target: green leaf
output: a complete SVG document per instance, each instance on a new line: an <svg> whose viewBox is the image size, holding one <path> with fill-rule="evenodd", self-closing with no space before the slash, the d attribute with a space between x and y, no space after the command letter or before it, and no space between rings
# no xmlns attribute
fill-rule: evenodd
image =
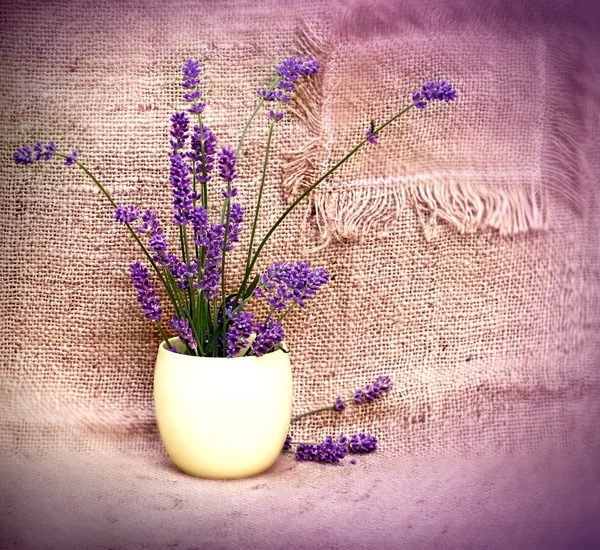
<svg viewBox="0 0 600 550"><path fill-rule="evenodd" d="M250 297L258 284L259 280L259 275L257 274L250 285L247 289L242 298L244 300Z"/></svg>

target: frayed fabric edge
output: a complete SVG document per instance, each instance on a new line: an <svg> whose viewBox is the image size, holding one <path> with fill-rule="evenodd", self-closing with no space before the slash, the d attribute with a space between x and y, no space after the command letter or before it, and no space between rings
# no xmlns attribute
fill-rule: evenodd
<svg viewBox="0 0 600 550"><path fill-rule="evenodd" d="M460 233L472 233L494 228L501 235L506 236L547 229L547 196L537 185L519 186L496 186L434 182L400 183L383 187L374 185L321 192L312 197L317 226L325 244L333 240L354 241L371 234L384 234L389 225L400 218L403 209L409 206L415 209L427 240L431 240L439 234L442 221L456 227Z"/></svg>

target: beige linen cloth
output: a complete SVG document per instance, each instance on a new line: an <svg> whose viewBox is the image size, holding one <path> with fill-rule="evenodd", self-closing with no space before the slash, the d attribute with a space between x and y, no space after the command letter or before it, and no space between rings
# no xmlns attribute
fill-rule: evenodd
<svg viewBox="0 0 600 550"><path fill-rule="evenodd" d="M593 3L444 2L95 2L58 1L2 5L2 137L0 322L4 343L0 376L1 543L7 547L116 548L374 547L446 548L572 547L600 540L590 521L597 514L600 393L598 176L600 172L597 12ZM183 108L179 82L181 63L191 56L202 60L207 121L223 145L233 145L255 101L254 90L270 83L276 63L291 54L318 56L324 73L303 84L275 138L259 231L263 235L291 200L362 138L371 118L380 123L407 103L410 93L429 79L447 79L458 89L458 101L411 111L313 193L273 236L259 266L279 260L307 260L330 271L332 282L306 311L292 313L285 327L294 371L294 414L332 402L384 374L392 376L394 390L377 402L308 418L293 427L294 439L312 440L330 433L367 431L381 439L378 454L334 467L297 463L285 455L263 477L233 482L208 482L187 477L172 467L157 436L152 399L153 366L159 338L137 307L127 268L141 256L95 187L77 170L54 160L24 169L11 165L11 152L22 145L54 139L62 151L74 148L119 201L157 209L165 226L170 219L167 147L170 114ZM261 116L249 133L239 167L240 200L251 209L255 200L267 126ZM245 241L241 242L227 277L239 277ZM213 214L217 212L218 187L212 189Z"/></svg>

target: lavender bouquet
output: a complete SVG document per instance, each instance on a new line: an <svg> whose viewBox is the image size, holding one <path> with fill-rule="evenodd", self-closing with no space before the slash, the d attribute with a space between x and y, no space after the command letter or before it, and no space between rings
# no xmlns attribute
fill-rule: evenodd
<svg viewBox="0 0 600 550"><path fill-rule="evenodd" d="M377 145L382 130L412 108L424 109L430 101L442 100L447 102L456 99L456 90L446 82L429 82L413 93L410 102L388 120L378 126L373 120L355 147L296 198L255 246L256 232L274 132L301 79L318 74L320 66L316 59L291 57L276 68L276 77L268 87L257 91L258 103L243 129L236 147L217 147L217 139L204 120L205 105L200 87L200 62L190 59L183 65L183 99L187 108L171 116L169 163L173 206L173 223L179 229L179 250L175 253L155 212L130 204L117 204L97 178L80 160L77 152L58 152L54 142L22 147L14 153L15 164L25 166L55 157L63 158L65 166L77 166L95 183L114 209L114 219L128 230L139 246L150 268L137 262L130 265L130 276L141 308L146 318L155 323L170 351L177 353L177 349L169 344L168 329L185 345L184 354L205 357L237 357L247 355L261 356L280 347L285 337L283 320L296 305L304 309L330 278L323 268L312 268L305 262L290 263L276 262L260 274L254 272L259 255L274 232L296 206L314 189L366 144ZM232 184L237 177L236 167L248 128L264 106L269 127L259 192L251 219L250 238L242 281L234 290L229 288L225 277L226 257L238 242L243 224L248 222L245 208L236 200L237 188ZM214 222L209 219L209 186L214 185L215 174L221 183L220 218ZM173 314L164 324L163 311L154 285L153 274L157 278L170 302ZM252 299L267 301L268 315L260 320L250 311ZM354 441L355 448L374 446L372 441Z"/></svg>

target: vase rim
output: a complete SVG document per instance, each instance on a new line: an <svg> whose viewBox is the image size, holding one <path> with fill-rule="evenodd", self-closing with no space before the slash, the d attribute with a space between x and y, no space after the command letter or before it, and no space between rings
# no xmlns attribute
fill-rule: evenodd
<svg viewBox="0 0 600 550"><path fill-rule="evenodd" d="M184 361L190 360L217 361L224 361L222 360L230 361L235 360L239 362L241 360L256 360L273 355L279 352L286 354L289 353L280 347L275 350L271 351L260 356L227 357L217 357L195 356L186 355L181 353L177 353L178 359L182 357ZM171 353L166 346L166 342L164 340L160 342L159 349L159 353ZM180 338L176 336L168 339L169 344L174 345Z"/></svg>

